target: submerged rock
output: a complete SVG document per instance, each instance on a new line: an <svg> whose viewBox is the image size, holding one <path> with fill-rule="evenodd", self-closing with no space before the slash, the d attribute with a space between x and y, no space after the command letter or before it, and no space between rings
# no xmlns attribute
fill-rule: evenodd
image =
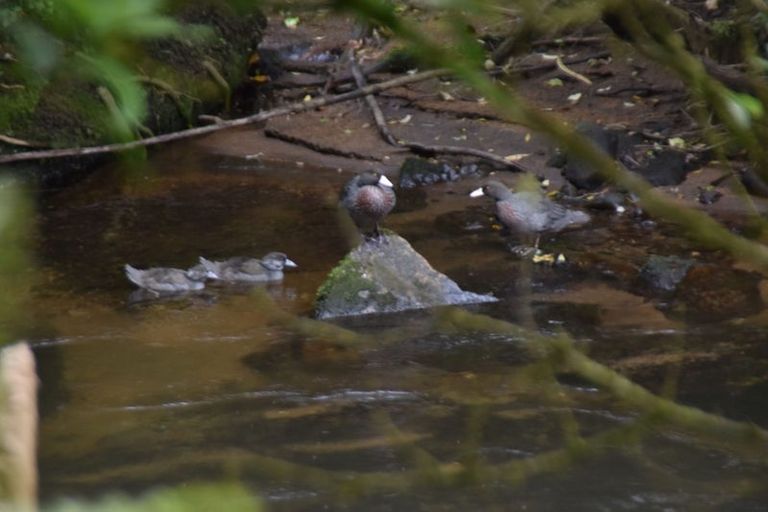
<svg viewBox="0 0 768 512"><path fill-rule="evenodd" d="M577 124L575 131L593 143L596 148L610 157L619 161L626 169L642 176L653 186L673 186L682 183L689 172L699 167L708 160L708 155L685 152L660 144L655 140L646 140L640 133L622 130L610 129L591 122ZM569 183L580 189L594 191L607 183L602 174L589 163L560 150L549 159L548 165L562 168L562 174Z"/></svg>
<svg viewBox="0 0 768 512"><path fill-rule="evenodd" d="M674 291L680 282L684 279L694 262L693 260L674 256L664 256L655 254L650 256L641 271L640 277L651 287L665 291Z"/></svg>
<svg viewBox="0 0 768 512"><path fill-rule="evenodd" d="M564 154L561 163L563 176L571 183L580 189L589 190L595 190L605 183L603 176L587 162L575 157ZM584 122L576 126L575 131L592 142L597 148L612 158L616 157L619 143L617 132L605 128L597 124Z"/></svg>
<svg viewBox="0 0 768 512"><path fill-rule="evenodd" d="M318 291L315 306L315 315L321 319L333 317L396 312L437 306L489 302L498 300L492 296L463 291L454 281L436 270L400 236L390 232L382 234L379 240L365 242L353 250L334 268Z"/></svg>
<svg viewBox="0 0 768 512"><path fill-rule="evenodd" d="M678 286L670 314L682 316L685 320L706 323L746 317L761 312L765 306L760 293L759 284L762 278L759 273L724 267L720 265L696 265L689 269L685 277Z"/></svg>
<svg viewBox="0 0 768 512"><path fill-rule="evenodd" d="M463 165L457 169L444 162L435 162L419 158L409 157L404 162L401 167L399 177L399 188L404 189L408 189L421 186L431 185L436 183L456 181L464 177L478 174L478 167L474 164Z"/></svg>

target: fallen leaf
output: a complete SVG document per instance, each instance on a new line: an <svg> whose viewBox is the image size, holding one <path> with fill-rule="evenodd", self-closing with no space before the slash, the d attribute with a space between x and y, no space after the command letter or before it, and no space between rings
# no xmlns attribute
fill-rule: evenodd
<svg viewBox="0 0 768 512"><path fill-rule="evenodd" d="M563 82L561 79L557 78L553 78L546 81L546 84L551 87L559 87L563 86Z"/></svg>
<svg viewBox="0 0 768 512"><path fill-rule="evenodd" d="M300 19L299 17L286 17L283 21L284 26L291 29L295 29L298 26Z"/></svg>
<svg viewBox="0 0 768 512"><path fill-rule="evenodd" d="M527 157L530 156L530 153L526 153L522 154L511 154L504 157L504 161L505 160L509 162L515 162Z"/></svg>
<svg viewBox="0 0 768 512"><path fill-rule="evenodd" d="M546 263L551 264L555 262L555 255L550 253L551 254L534 254L532 259L533 263Z"/></svg>
<svg viewBox="0 0 768 512"><path fill-rule="evenodd" d="M407 115L401 119L399 121L400 124L406 124L411 121L412 117L413 116L409 114Z"/></svg>
<svg viewBox="0 0 768 512"><path fill-rule="evenodd" d="M570 103L574 104L578 103L582 96L582 93L579 92L568 96L567 98Z"/></svg>
<svg viewBox="0 0 768 512"><path fill-rule="evenodd" d="M674 137L667 140L670 147L680 149L684 149L686 146L685 140L683 138L679 137Z"/></svg>

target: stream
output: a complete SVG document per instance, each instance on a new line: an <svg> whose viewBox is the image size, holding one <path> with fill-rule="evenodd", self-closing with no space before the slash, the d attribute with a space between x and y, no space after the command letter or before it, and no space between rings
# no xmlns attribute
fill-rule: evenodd
<svg viewBox="0 0 768 512"><path fill-rule="evenodd" d="M300 266L265 291L283 311L311 317L315 290L350 247L337 211L338 190L351 174L307 165L277 168L252 160L221 157L182 143L154 154L141 170L115 165L99 170L81 184L40 197L37 242L39 282L34 291L33 324L27 335L38 361L41 384L40 477L43 502L69 496L93 498L115 490L131 493L194 481L238 480L277 511L332 510L698 510L763 511L768 505L764 449L752 453L663 425L616 437L595 452L571 459L541 458L546 453L564 454L576 435L586 439L630 427L640 413L581 379L556 373L531 357L520 338L494 334L452 333L436 328L430 311L339 320L337 324L382 341L356 351L310 340L272 322L249 288L214 285L199 293L162 300L137 299L122 271L122 265L189 267L201 256L218 259L283 251ZM495 294L501 301L467 309L550 333L568 332L583 351L653 391L716 414L768 428L768 355L764 306L759 295L744 292L739 313L711 319L698 298L682 302L662 293L638 292L624 277L644 254L666 250L715 265L723 257L697 248L668 225L650 227L632 219L598 212L591 226L542 240L567 256L567 266L529 265L512 256L489 220L490 204L465 197L480 182L475 178L402 193L398 209L383 222L406 239L438 269L470 291ZM427 478L429 463L478 466L477 479L444 486ZM754 277L743 289L756 290L760 280ZM515 461L534 460L522 473Z"/></svg>

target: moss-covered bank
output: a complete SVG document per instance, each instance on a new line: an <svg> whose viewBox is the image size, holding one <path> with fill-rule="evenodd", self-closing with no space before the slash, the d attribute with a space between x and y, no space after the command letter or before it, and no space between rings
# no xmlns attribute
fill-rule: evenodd
<svg viewBox="0 0 768 512"><path fill-rule="evenodd" d="M131 70L145 91L148 104L144 126L155 134L183 129L195 123L197 116L203 113L220 112L229 102L230 93L243 81L248 57L260 42L266 22L264 16L255 7L246 12L236 10L224 0L194 0L177 3L170 14L179 22L196 29L185 35L148 40L132 53ZM91 145L114 141L109 108L99 89L103 84L72 69L62 68L45 78L31 76L21 56L17 57L12 42L0 40L0 53L15 57L0 62L0 82L6 85L0 92L0 134L47 147L71 147ZM29 149L0 142L0 153ZM59 160L55 169L59 171L63 163Z"/></svg>

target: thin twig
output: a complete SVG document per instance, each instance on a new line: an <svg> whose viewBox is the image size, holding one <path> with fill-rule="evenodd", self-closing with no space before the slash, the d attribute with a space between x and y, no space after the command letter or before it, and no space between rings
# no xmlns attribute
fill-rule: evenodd
<svg viewBox="0 0 768 512"><path fill-rule="evenodd" d="M362 97L367 94L376 93L391 88L450 74L447 69L441 68L396 78L388 81L369 85L364 88L341 94L316 98L308 101L290 104L249 116L225 121L212 125L208 125L129 142L87 147L24 152L7 155L0 155L0 164L28 160L74 156L83 156L128 150L202 135L230 128L243 126L267 120L274 117L305 111Z"/></svg>
<svg viewBox="0 0 768 512"><path fill-rule="evenodd" d="M301 138L296 136L287 134L272 128L266 128L264 131L265 136L278 139L289 143L305 147L319 153L345 157L360 160L381 162L382 158L371 155L364 154L353 151L348 151L329 146L319 144Z"/></svg>
<svg viewBox="0 0 768 512"><path fill-rule="evenodd" d="M588 85L592 85L592 81L583 75L576 72L567 67L563 62L561 56L556 56L555 61L556 65L562 72L571 77Z"/></svg>
<svg viewBox="0 0 768 512"><path fill-rule="evenodd" d="M203 114L198 116L198 120L200 121L212 123L216 124L220 124L224 122L225 121L222 117L213 115Z"/></svg>
<svg viewBox="0 0 768 512"><path fill-rule="evenodd" d="M298 77L294 80L288 74L286 78L280 77L272 83L275 87L287 89L292 88L323 86L327 83L328 78L325 76L309 77L305 75ZM366 77L376 73L383 72L389 66L389 62L386 57L380 60L362 68L363 75ZM341 85L355 81L352 73L348 71L344 71L333 77L334 86L337 91ZM330 63L325 71L330 73Z"/></svg>
<svg viewBox="0 0 768 512"><path fill-rule="evenodd" d="M521 74L548 70L556 68L557 64L553 61L549 61L536 65L516 67L511 68L512 72ZM610 57L610 51L604 50L584 56L563 60L564 65L571 65L580 63L594 59L600 59Z"/></svg>
<svg viewBox="0 0 768 512"><path fill-rule="evenodd" d="M124 120L129 125L112 94L106 87L101 86L97 88L97 92L110 113L115 118ZM137 123L136 128L139 132L146 136L151 137L154 135L149 128L140 123Z"/></svg>
<svg viewBox="0 0 768 512"><path fill-rule="evenodd" d="M181 100L182 96L187 96L192 102L201 103L201 100L195 97L180 92L173 88L169 83L157 78L146 76L138 76L135 80L146 84L151 85L168 94L176 106L179 113L187 122L190 125L189 113L185 107Z"/></svg>
<svg viewBox="0 0 768 512"><path fill-rule="evenodd" d="M681 89L671 88L661 88L653 86L627 86L614 89L603 88L596 91L594 95L603 96L614 96L624 92L633 92L645 95L650 95L681 92L680 93L686 92Z"/></svg>
<svg viewBox="0 0 768 512"><path fill-rule="evenodd" d="M388 144L395 146L399 145L397 140L388 128L383 114L375 98L372 94L366 94L364 98L373 114L375 122L382 137ZM354 56L350 59L351 71L353 76L358 87L363 87L366 85L364 76Z"/></svg>
<svg viewBox="0 0 768 512"><path fill-rule="evenodd" d="M215 82L223 92L225 107L225 112L229 112L230 110L231 89L228 83L217 68L212 61L206 59L202 63L203 66Z"/></svg>
<svg viewBox="0 0 768 512"><path fill-rule="evenodd" d="M444 146L426 145L415 142L404 142L401 144L417 153L421 153L429 155L446 154L455 155L472 156L483 159L520 172L529 172L529 170L518 162L511 161L489 152L469 147L453 146Z"/></svg>
<svg viewBox="0 0 768 512"><path fill-rule="evenodd" d="M602 43L605 39L603 37L595 36L589 36L579 37L567 36L565 37L535 40L532 44L532 46L551 46L574 45L590 45Z"/></svg>
<svg viewBox="0 0 768 512"><path fill-rule="evenodd" d="M328 94L331 89L334 88L337 81L337 77L341 75L341 72L344 62L353 59L354 52L352 48L346 48L340 58L331 66L330 71L322 89L322 94Z"/></svg>
<svg viewBox="0 0 768 512"><path fill-rule="evenodd" d="M21 139L5 135L0 134L0 141L10 145L25 147L46 147L41 144L36 143Z"/></svg>

